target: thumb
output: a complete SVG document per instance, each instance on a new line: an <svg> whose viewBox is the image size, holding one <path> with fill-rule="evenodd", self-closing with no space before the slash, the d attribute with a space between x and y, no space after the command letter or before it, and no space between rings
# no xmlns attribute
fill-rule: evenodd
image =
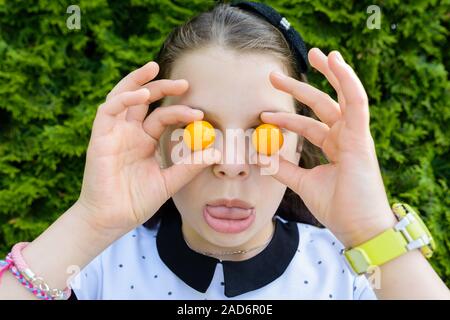
<svg viewBox="0 0 450 320"><path fill-rule="evenodd" d="M261 154L257 154L252 156L252 161L261 168L260 173L262 175L271 175L280 182L285 185L298 194L301 195L302 191L302 177L310 170L301 167L295 163L292 162L286 159L282 156L277 153L273 155L269 156Z"/></svg>
<svg viewBox="0 0 450 320"><path fill-rule="evenodd" d="M221 160L221 153L218 149L208 148L206 149L193 152L178 162L167 168L162 170L161 173L164 179L169 197L173 196L177 191L191 180L205 168L213 164L219 163Z"/></svg>

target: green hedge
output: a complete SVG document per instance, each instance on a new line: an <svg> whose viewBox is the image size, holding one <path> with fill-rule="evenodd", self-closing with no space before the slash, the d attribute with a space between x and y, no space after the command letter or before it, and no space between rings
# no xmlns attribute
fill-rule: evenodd
<svg viewBox="0 0 450 320"><path fill-rule="evenodd" d="M43 0L38 2L0 0L0 255L4 255L13 243L22 240L32 240L75 201L79 193L92 121L97 107L116 82L130 71L155 57L161 44L172 28L198 12L213 5L214 1L149 0L119 1L91 0L79 1L81 12L81 30L69 30L66 25L68 1ZM303 35L309 47L318 46L326 52L338 48L356 69L368 92L371 103L371 127L390 200L405 200L422 212L438 243L438 249L432 262L439 274L450 284L450 226L449 167L450 121L448 68L449 59L447 43L449 1L381 1L377 3L381 9L381 29L370 29L365 25L369 15L366 11L373 1L279 0L267 2L282 12ZM318 73L312 73L309 80L320 88L331 92L328 84Z"/></svg>

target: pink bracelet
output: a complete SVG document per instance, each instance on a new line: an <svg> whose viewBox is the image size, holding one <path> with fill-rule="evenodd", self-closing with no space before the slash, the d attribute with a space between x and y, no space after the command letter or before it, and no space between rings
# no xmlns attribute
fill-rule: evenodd
<svg viewBox="0 0 450 320"><path fill-rule="evenodd" d="M0 263L3 266L0 270L0 279L3 274L3 272L9 269L15 278L28 290L39 299L47 300L51 300L53 299L46 294L46 293L39 289L34 287L29 281L24 278L24 277L15 266L10 254L9 253L5 260L1 260Z"/></svg>
<svg viewBox="0 0 450 320"><path fill-rule="evenodd" d="M37 298L48 300L59 300L68 299L71 294L71 289L68 287L63 290L55 289L51 289L44 279L35 275L28 266L24 260L21 251L30 243L26 242L20 242L13 246L11 252L6 259L6 264L3 265L0 270L0 277L6 269L10 270L14 276L18 279L20 283L32 292Z"/></svg>

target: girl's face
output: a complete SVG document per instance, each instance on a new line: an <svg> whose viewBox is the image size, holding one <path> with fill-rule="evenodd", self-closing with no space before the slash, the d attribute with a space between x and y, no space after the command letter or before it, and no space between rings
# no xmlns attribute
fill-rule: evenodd
<svg viewBox="0 0 450 320"><path fill-rule="evenodd" d="M263 231L271 228L271 220L283 197L286 187L270 175L261 174L260 167L250 163L248 148L229 150L222 148L222 163L213 165L205 169L173 196L173 200L182 217L183 229L188 233L214 246L231 248L241 246L254 239ZM270 55L251 53L245 54L227 50L217 47L212 47L185 54L175 64L171 75L171 79L186 79L189 83L189 88L183 95L167 97L162 106L181 104L200 109L204 112L204 119L224 134L224 146L227 138L225 133L227 129L240 129L244 132L261 124L260 113L264 111L274 111L295 112L293 97L274 88L269 81L269 73L274 70L286 73L280 62ZM298 163L299 157L297 146L298 137L292 132L284 131L284 142L279 152L287 160ZM167 129L161 141L161 154L166 167L174 163L170 157L172 149L178 142L171 142L170 136L174 129L185 127L181 125ZM205 208L215 216L223 214L241 218L254 215L238 223L231 223L233 230L226 231L215 223L209 214L204 212ZM242 200L253 208L249 210L240 209L240 204L235 204L236 208L229 210L225 207L212 208L206 205L220 199L233 199ZM227 152L233 152L231 159L240 159L240 161L224 161ZM225 228L230 227L225 222Z"/></svg>

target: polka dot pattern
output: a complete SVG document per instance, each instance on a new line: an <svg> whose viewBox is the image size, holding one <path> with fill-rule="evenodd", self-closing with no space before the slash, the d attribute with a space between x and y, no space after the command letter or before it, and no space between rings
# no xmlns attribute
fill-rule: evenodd
<svg viewBox="0 0 450 320"><path fill-rule="evenodd" d="M82 285L80 289L73 289L78 298L127 299L219 299L228 299L224 294L226 287L223 274L227 261L218 261L212 281L206 292L198 292L181 280L160 260L156 246L156 230L150 230L140 226L127 235L121 238L88 265L82 272ZM342 256L344 250L342 245L328 230L298 223L299 228L300 242L289 268L276 280L259 289L247 292L236 298L251 299L356 299L363 298L372 299L376 298L363 278L357 278L348 268ZM99 288L99 284L108 282L113 283L114 290L106 293Z"/></svg>

